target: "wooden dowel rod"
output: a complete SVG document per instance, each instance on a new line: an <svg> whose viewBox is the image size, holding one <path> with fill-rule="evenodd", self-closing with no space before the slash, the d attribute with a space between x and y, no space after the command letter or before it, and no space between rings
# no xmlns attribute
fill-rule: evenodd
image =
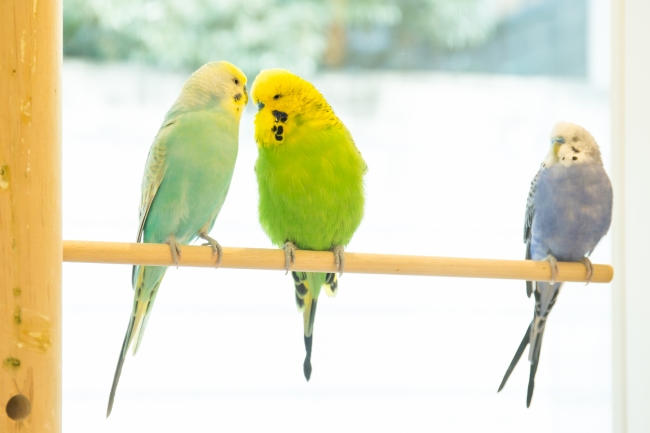
<svg viewBox="0 0 650 433"><path fill-rule="evenodd" d="M345 273L357 273L483 278L531 280L536 281L548 281L550 277L550 267L548 262L436 257L372 254L345 252ZM120 243L77 241L63 241L63 261L70 262L128 264L173 266L169 246L164 244ZM220 268L272 270L284 271L284 254L282 250L276 249L234 248L224 247ZM304 271L335 272L333 253L298 250L291 270ZM182 255L178 266L203 267L214 267L215 262L209 247L195 246L181 246ZM586 278L585 266L580 263L559 263L558 281L584 282ZM608 265L594 265L593 283L607 283L613 279L613 268Z"/></svg>

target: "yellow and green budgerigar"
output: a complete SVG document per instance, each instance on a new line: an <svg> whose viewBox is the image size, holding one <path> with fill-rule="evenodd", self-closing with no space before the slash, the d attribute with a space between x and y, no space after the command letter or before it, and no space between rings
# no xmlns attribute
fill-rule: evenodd
<svg viewBox="0 0 650 433"><path fill-rule="evenodd" d="M258 183L260 223L274 244L284 248L286 270L290 269L296 249L332 251L338 271L342 273L344 266L344 246L348 244L362 219L364 211L364 193L363 178L367 167L349 132L324 98L312 84L287 70L271 69L260 72L251 89L251 96L258 109L255 119L255 136L259 153L255 168ZM303 313L306 356L303 367L306 380L310 379L312 369L311 362L313 327L318 296L323 286L330 297L337 293L337 277L336 273L316 273L292 272L297 306Z"/></svg>
<svg viewBox="0 0 650 433"><path fill-rule="evenodd" d="M179 96L167 113L150 149L142 182L142 195L139 213L140 217L137 242L169 244L173 260L177 264L180 257L180 245L188 244L198 238L202 238L211 246L218 266L221 259L221 248L217 241L208 235L214 224L228 193L238 152L238 139L240 118L248 99L245 76L240 69L228 62L209 62L200 68L185 82ZM127 351L131 345L134 354L138 351L157 292L168 267L161 266L134 266L132 276L134 300L128 327L120 353L109 398L107 417L111 413L117 386Z"/></svg>

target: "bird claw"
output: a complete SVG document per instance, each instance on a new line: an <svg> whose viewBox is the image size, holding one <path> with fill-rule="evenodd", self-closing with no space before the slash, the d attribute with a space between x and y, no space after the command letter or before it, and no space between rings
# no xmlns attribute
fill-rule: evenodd
<svg viewBox="0 0 650 433"><path fill-rule="evenodd" d="M173 236L170 236L166 242L169 245L171 254L173 261L177 268L178 268L179 263L179 259L183 257L182 256L181 250L179 245Z"/></svg>
<svg viewBox="0 0 650 433"><path fill-rule="evenodd" d="M333 252L335 261L336 270L339 274L339 276L342 276L345 266L345 262L344 247L340 245L332 247L331 251Z"/></svg>
<svg viewBox="0 0 650 433"><path fill-rule="evenodd" d="M586 284L584 285L588 285L591 281L593 276L593 265L589 258L588 257L584 257L579 260L579 261L585 265L586 271Z"/></svg>
<svg viewBox="0 0 650 433"><path fill-rule="evenodd" d="M290 241L286 241L283 247L285 258L285 271L286 269L285 275L287 275L290 269L291 264L295 262L295 252L298 248Z"/></svg>
<svg viewBox="0 0 650 433"><path fill-rule="evenodd" d="M554 284L556 279L559 274L558 264L557 263L557 259L551 254L550 254L544 259L549 262L551 271L551 279L549 283Z"/></svg>
<svg viewBox="0 0 650 433"><path fill-rule="evenodd" d="M213 258L216 254L217 258L215 268L218 268L222 260L222 248L220 244L213 238L205 234L200 234L199 237L207 241L206 243L202 244L202 246L210 246L212 250L212 254Z"/></svg>

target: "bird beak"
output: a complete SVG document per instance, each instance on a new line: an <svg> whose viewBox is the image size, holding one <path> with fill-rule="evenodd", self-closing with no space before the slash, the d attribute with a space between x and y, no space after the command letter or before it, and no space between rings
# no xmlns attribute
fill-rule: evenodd
<svg viewBox="0 0 650 433"><path fill-rule="evenodd" d="M257 101L257 105L258 111L261 110L265 106L263 102L259 101L258 103Z"/></svg>
<svg viewBox="0 0 650 433"><path fill-rule="evenodd" d="M559 137L554 137L552 138L553 152L556 157L558 156L558 153L560 146L566 142L564 137L558 136Z"/></svg>

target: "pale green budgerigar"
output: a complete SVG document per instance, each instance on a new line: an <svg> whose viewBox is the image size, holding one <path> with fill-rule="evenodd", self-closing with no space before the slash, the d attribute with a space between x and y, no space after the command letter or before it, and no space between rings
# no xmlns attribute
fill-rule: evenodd
<svg viewBox="0 0 650 433"><path fill-rule="evenodd" d="M237 155L240 117L247 102L246 77L236 66L224 61L208 63L196 71L185 83L178 98L167 113L150 149L143 179L137 242L169 244L173 260L177 265L180 254L179 245L188 244L200 237L211 246L218 266L221 259L221 248L215 239L208 236L222 207L229 189ZM132 345L133 355L137 352L158 290L167 268L163 266L134 266L132 276L134 300L131 316L120 354L108 403L107 418L111 413L117 386L127 351Z"/></svg>

